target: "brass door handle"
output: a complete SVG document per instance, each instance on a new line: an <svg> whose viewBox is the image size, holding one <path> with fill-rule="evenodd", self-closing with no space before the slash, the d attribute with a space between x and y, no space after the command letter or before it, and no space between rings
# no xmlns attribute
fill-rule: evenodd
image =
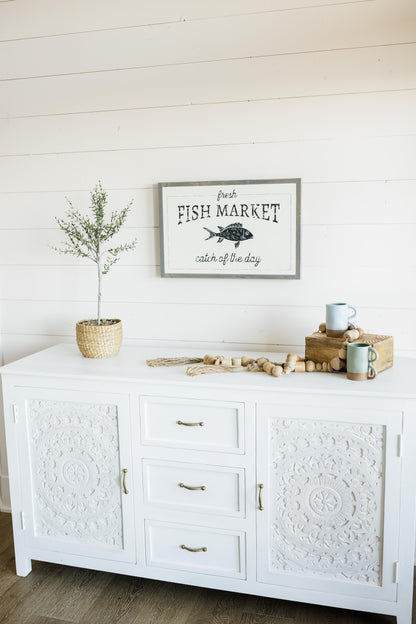
<svg viewBox="0 0 416 624"><path fill-rule="evenodd" d="M200 490L204 491L206 490L206 486L188 486L182 483L178 483L179 487L184 488L188 490Z"/></svg>
<svg viewBox="0 0 416 624"><path fill-rule="evenodd" d="M204 426L204 422L200 422L190 423L184 422L180 420L178 420L177 423L178 425L189 426Z"/></svg>
<svg viewBox="0 0 416 624"><path fill-rule="evenodd" d="M207 547L197 548L190 548L185 545L181 544L180 548L186 550L190 552L205 552L207 551Z"/></svg>
<svg viewBox="0 0 416 624"><path fill-rule="evenodd" d="M126 475L128 471L125 467L122 471L123 473L123 489L125 494L128 494L129 492L126 486Z"/></svg>
<svg viewBox="0 0 416 624"><path fill-rule="evenodd" d="M259 504L258 509L263 512L264 508L262 504L262 491L264 487L264 484L260 483L259 486L259 493L258 500Z"/></svg>

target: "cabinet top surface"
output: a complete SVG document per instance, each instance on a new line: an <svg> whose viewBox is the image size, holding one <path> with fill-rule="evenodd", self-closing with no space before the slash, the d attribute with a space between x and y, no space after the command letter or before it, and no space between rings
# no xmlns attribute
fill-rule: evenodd
<svg viewBox="0 0 416 624"><path fill-rule="evenodd" d="M209 374L191 377L186 374L187 365L168 367L148 367L145 360L160 357L178 357L182 356L201 357L206 353L200 350L145 347L123 347L116 357L105 359L89 359L82 356L75 345L62 344L44 350L16 361L0 368L2 375L19 375L49 378L63 378L113 382L180 385L190 389L199 388L217 388L250 391L274 392L344 394L359 396L416 398L416 359L408 358L396 358L393 367L379 374L373 381L351 381L346 379L345 373L293 373L276 378L263 373L237 372L233 373ZM283 361L286 354L266 352L258 353L252 352L251 357L265 356L275 361ZM245 355L234 351L224 351L220 354L227 357Z"/></svg>

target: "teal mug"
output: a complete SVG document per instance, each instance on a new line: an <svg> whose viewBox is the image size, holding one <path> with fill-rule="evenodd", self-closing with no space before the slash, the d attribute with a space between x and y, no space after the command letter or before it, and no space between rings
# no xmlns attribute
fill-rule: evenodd
<svg viewBox="0 0 416 624"><path fill-rule="evenodd" d="M350 322L353 326L355 324L350 320L356 316L356 309L352 306L346 303L330 303L326 305L326 334L330 337L340 337L348 329Z"/></svg>
<svg viewBox="0 0 416 624"><path fill-rule="evenodd" d="M359 380L374 379L378 373L372 364L380 357L377 352L373 347L366 343L360 342L355 342L347 344L347 378L351 380Z"/></svg>

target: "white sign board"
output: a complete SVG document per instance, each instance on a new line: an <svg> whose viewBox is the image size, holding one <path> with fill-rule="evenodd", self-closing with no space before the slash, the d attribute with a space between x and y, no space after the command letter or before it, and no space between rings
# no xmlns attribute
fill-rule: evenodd
<svg viewBox="0 0 416 624"><path fill-rule="evenodd" d="M167 277L245 277L299 279L300 239L300 179L284 180L234 181L189 183L159 183L160 226L161 238L161 275Z"/></svg>

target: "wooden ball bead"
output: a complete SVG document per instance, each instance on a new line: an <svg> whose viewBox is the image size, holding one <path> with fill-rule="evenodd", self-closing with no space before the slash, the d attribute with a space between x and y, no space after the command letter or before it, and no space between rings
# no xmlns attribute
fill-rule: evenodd
<svg viewBox="0 0 416 624"><path fill-rule="evenodd" d="M310 361L306 361L305 366L307 372L311 372L315 371L315 364L313 361L309 360Z"/></svg>
<svg viewBox="0 0 416 624"><path fill-rule="evenodd" d="M304 358L303 358L299 355L295 353L289 353L286 358L286 362L292 362L303 361Z"/></svg>
<svg viewBox="0 0 416 624"><path fill-rule="evenodd" d="M319 326L319 332L324 333L326 332L326 323L321 323Z"/></svg>
<svg viewBox="0 0 416 624"><path fill-rule="evenodd" d="M268 358L262 357L261 357L257 359L257 364L260 370L261 369L262 369L264 364L269 361Z"/></svg>
<svg viewBox="0 0 416 624"><path fill-rule="evenodd" d="M331 359L330 364L333 370L338 371L339 371L343 368L344 364L344 362L341 362L340 358L338 357L333 357L335 358Z"/></svg>
<svg viewBox="0 0 416 624"><path fill-rule="evenodd" d="M283 371L283 370L282 366L278 365L275 365L271 370L271 375L275 377L279 377L282 375Z"/></svg>
<svg viewBox="0 0 416 624"><path fill-rule="evenodd" d="M333 370L332 366L330 362L328 362L327 365L327 372L333 372Z"/></svg>
<svg viewBox="0 0 416 624"><path fill-rule="evenodd" d="M241 364L243 367L247 366L254 361L253 360L253 359L246 356L243 356L241 359Z"/></svg>
<svg viewBox="0 0 416 624"><path fill-rule="evenodd" d="M206 354L203 359L203 363L207 365L211 365L215 361L215 357L210 354Z"/></svg>
<svg viewBox="0 0 416 624"><path fill-rule="evenodd" d="M323 365L322 367L322 363L318 362L316 363L315 364L315 369L318 371L322 371Z"/></svg>
<svg viewBox="0 0 416 624"><path fill-rule="evenodd" d="M268 361L263 364L263 369L267 374L271 375L271 372L275 365L273 362Z"/></svg>
<svg viewBox="0 0 416 624"><path fill-rule="evenodd" d="M343 360L346 360L347 354L347 353L346 349L343 348L338 351L338 357Z"/></svg>
<svg viewBox="0 0 416 624"><path fill-rule="evenodd" d="M361 328L357 328L357 329L359 333L359 338L362 338L364 336L365 332L365 330Z"/></svg>
<svg viewBox="0 0 416 624"><path fill-rule="evenodd" d="M353 341L358 339L359 338L359 334L358 330L354 329L352 330L348 330L345 332L344 333L344 338L349 342L353 342Z"/></svg>
<svg viewBox="0 0 416 624"><path fill-rule="evenodd" d="M328 370L328 364L327 362L323 362L322 365L322 370L325 372L329 371Z"/></svg>

